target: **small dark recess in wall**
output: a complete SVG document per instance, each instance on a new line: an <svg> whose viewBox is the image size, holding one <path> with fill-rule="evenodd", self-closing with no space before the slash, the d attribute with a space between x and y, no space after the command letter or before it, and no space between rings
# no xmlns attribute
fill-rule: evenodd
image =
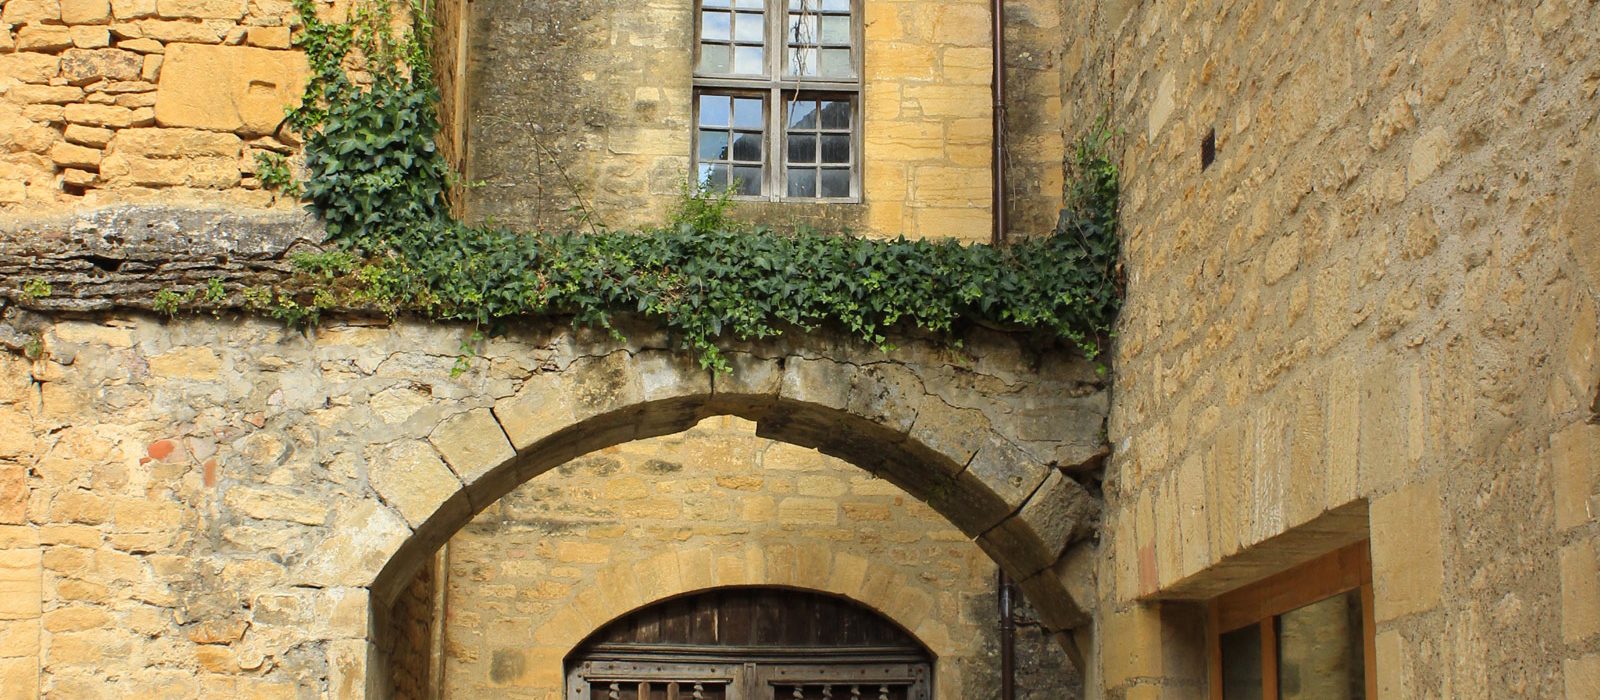
<svg viewBox="0 0 1600 700"><path fill-rule="evenodd" d="M1216 155L1216 139L1215 128L1210 128L1207 132L1201 143L1201 152L1200 156L1201 160L1202 171L1206 170L1214 162Z"/></svg>

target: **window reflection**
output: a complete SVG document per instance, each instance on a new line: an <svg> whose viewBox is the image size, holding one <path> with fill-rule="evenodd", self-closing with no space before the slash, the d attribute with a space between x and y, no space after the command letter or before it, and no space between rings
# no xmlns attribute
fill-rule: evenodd
<svg viewBox="0 0 1600 700"><path fill-rule="evenodd" d="M1280 615L1278 621L1280 699L1285 700L1365 700L1364 643L1362 605L1359 591L1351 591Z"/></svg>
<svg viewBox="0 0 1600 700"><path fill-rule="evenodd" d="M1220 635L1222 667L1223 694L1224 700L1263 700L1262 650L1261 629L1257 624Z"/></svg>

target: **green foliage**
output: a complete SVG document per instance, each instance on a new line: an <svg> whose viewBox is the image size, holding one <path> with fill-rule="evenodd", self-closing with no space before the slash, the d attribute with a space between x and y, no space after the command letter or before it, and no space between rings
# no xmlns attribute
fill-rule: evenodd
<svg viewBox="0 0 1600 700"><path fill-rule="evenodd" d="M174 317L180 309L193 301L196 295L196 291L192 289L182 292L170 289L162 289L155 293L152 302L153 308L158 312Z"/></svg>
<svg viewBox="0 0 1600 700"><path fill-rule="evenodd" d="M1109 332L1117 309L1117 170L1108 153L1111 136L1103 127L1076 145L1068 207L1055 234L1000 247L914 240L876 240L808 232L785 235L738 225L730 218L731 193L703 191L687 186L667 225L659 230L522 233L492 225L470 226L450 218L444 197L452 174L435 147L437 97L423 51L426 24L397 40L387 31L393 19L384 0L357 9L345 26L321 23L310 0L295 0L303 25L296 42L308 52L313 73L304 104L289 121L306 139L302 198L327 224L333 251L294 257L294 278L280 290L244 290L247 305L292 324L315 323L326 310L355 306L393 312L408 310L497 330L526 315L567 315L578 325L611 329L614 314L637 313L660 323L709 367L727 370L718 340L770 337L792 328L835 326L885 348L897 326L950 335L961 323L975 321L1033 330L1071 342L1092 358ZM371 80L357 85L345 70L359 63ZM464 343L461 368L472 349Z"/></svg>
<svg viewBox="0 0 1600 700"><path fill-rule="evenodd" d="M207 285L204 294L204 300L206 303L214 306L223 303L227 298L226 290L220 278L212 278L207 281Z"/></svg>
<svg viewBox="0 0 1600 700"><path fill-rule="evenodd" d="M24 358L33 361L37 361L42 359L46 356L44 340L40 334L36 333L30 335L24 343L22 350Z"/></svg>
<svg viewBox="0 0 1600 700"><path fill-rule="evenodd" d="M36 300L49 297L53 292L52 286L45 280L38 278L31 278L22 283L21 290L24 297L30 300Z"/></svg>
<svg viewBox="0 0 1600 700"><path fill-rule="evenodd" d="M255 157L257 166L257 177L266 188L281 192L286 195L296 197L300 196L302 192L300 185L294 178L287 158L280 154L263 151L257 153Z"/></svg>
<svg viewBox="0 0 1600 700"><path fill-rule="evenodd" d="M687 177L681 182L679 199L669 213L667 225L669 229L688 228L701 231L717 231L734 230L740 227L732 217L733 197L735 190L731 185L720 191L709 190L694 183Z"/></svg>

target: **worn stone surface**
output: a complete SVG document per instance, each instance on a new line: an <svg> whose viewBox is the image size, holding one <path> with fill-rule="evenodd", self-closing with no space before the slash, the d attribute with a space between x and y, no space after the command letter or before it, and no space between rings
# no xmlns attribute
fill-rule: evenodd
<svg viewBox="0 0 1600 700"><path fill-rule="evenodd" d="M116 686L125 671L145 680L165 671L181 687L314 686L390 678L383 655L351 668L353 645L397 643L369 635L368 601L386 611L443 543L481 511L559 515L593 497L637 527L585 525L548 538L549 569L517 568L507 575L542 577L527 593L544 602L585 595L573 568L611 580L633 580L642 557L707 558L702 576L685 568L652 594L662 597L713 585L773 584L836 591L878 605L933 646L949 664L942 697L963 698L993 673L990 642L965 632L991 607L992 567L959 523L999 522L1026 498L1053 497L1062 484L1012 499L1012 474L1045 473L1041 464L967 473L972 454L942 455L908 437L915 408L948 387L948 347L910 337L891 353L833 337L829 372L791 374L784 389L751 371L721 395L713 378L656 332L624 323L627 344L555 322L536 322L486 342L460 377L452 374L466 329L411 321L382 326L333 323L303 335L267 321L204 316L164 322L138 315L39 316L12 312L0 368L0 553L0 622L21 628L17 651L46 687L92 690ZM62 291L28 305L68 309L117 304L92 292L154 260L184 232L208 231L215 246L231 240L233 260L279 255L282 241L227 217L160 219L151 210L126 210L76 222L77 255L99 261L92 283L52 276ZM1020 463L1055 451L1039 435L1017 436L1008 416L1078 394L1098 380L1088 362L1039 363L1023 339L977 331L963 344L974 381L1026 367L1052 367L1011 391L963 399L986 432L976 451L1006 441ZM1038 631L1024 636L1045 665L1062 668L1047 632L1082 623L1080 602L1063 603L1068 578L1037 576L1027 593L1040 599ZM1024 507L1041 536L989 554L1020 578L1085 530ZM576 644L587 631L646 600L558 615L528 632L540 650ZM808 364L806 345L782 341L733 346L747 368ZM572 402L540 436L518 431L514 418L552 385ZM752 429L792 444L837 448L848 438L878 447L852 466L749 435ZM740 436L636 442L728 414L719 424ZM746 558L713 567L725 551L702 537L743 540L754 528L771 533L750 541ZM590 475L594 487L561 483L616 454L632 454L629 470ZM560 653L530 659L530 682L559 682ZM44 637L27 631L41 623L59 630ZM39 360L19 355L35 342ZM490 584L472 595L499 595Z"/></svg>
<svg viewBox="0 0 1600 700"><path fill-rule="evenodd" d="M469 215L535 228L568 229L590 221L615 228L661 224L689 174L693 125L692 51L683 42L695 32L691 5L622 5L612 0L564 0L558 3L500 0L467 5L463 26L438 41L442 49L467 41L465 61L439 63L447 90L445 122L454 126L445 147L483 187L464 192ZM990 240L991 227L992 58L987 46L987 8L965 0L863 5L864 90L861 94L863 184L862 203L825 205L755 201L737 205L738 217L782 228L806 225L831 230L846 228L870 235ZM1046 2L1027 2L1011 17L1009 58L1023 83L1048 93L1017 93L1013 115L1012 184L1008 197L1015 230L1039 234L1054 225L1060 200L1062 145L1055 60L1059 54L1058 9ZM459 10L443 2L446 33ZM499 79L508 71L525 77L517 82ZM462 154L461 140L471 144L469 159Z"/></svg>
<svg viewBox="0 0 1600 700"><path fill-rule="evenodd" d="M306 59L302 53L246 47L175 44L166 51L162 67L156 106L156 120L161 126L188 127L258 136L272 134L283 121L285 106L298 105L308 74Z"/></svg>
<svg viewBox="0 0 1600 700"><path fill-rule="evenodd" d="M157 290L202 287L212 279L221 279L230 290L279 279L288 273L288 255L298 250L311 249L324 238L320 226L306 214L286 212L274 214L129 206L96 210L77 216L14 220L0 224L0 278L39 278L52 286L53 295L29 302L38 309L83 311L117 307L150 308ZM0 295L16 300L19 290L10 286L0 290Z"/></svg>
<svg viewBox="0 0 1600 700"><path fill-rule="evenodd" d="M1560 697L1574 661L1597 647L1563 642L1564 620L1585 619L1590 609L1563 588L1581 550L1568 549L1594 534L1595 451L1582 452L1600 384L1591 323L1600 297L1594 257L1597 127L1592 117L1600 52L1592 5L1559 0L1537 3L1236 3L1200 9L1179 3L1103 1L1065 7L1064 120L1070 134L1083 133L1106 111L1118 132L1127 292L1116 348L1101 583L1100 661L1106 697L1127 697L1137 690L1188 697L1204 684L1204 674L1172 669L1141 639L1115 634L1140 599L1226 590L1269 574L1276 563L1316 554L1284 543L1320 540L1329 547L1370 537L1377 610L1378 677L1384 697L1485 696ZM1337 531L1317 532L1323 513L1370 503L1370 517L1340 519ZM1201 143L1214 133L1216 161L1201 163Z"/></svg>
<svg viewBox="0 0 1600 700"><path fill-rule="evenodd" d="M799 586L841 594L895 615L896 623L919 632L939 659L934 672L938 697L976 700L994 697L998 681L995 568L991 560L937 513L896 487L849 464L795 446L759 439L748 420L710 417L684 433L623 444L574 460L519 487L479 515L449 542L446 576L448 621L444 697L562 695L562 662L572 645L628 609L707 586L754 585ZM1024 626L1019 634L1019 667L1041 669L1019 697L1063 700L1079 694L1065 653L1035 627ZM521 640L557 640L531 648ZM813 571L796 563L822 561ZM813 514L796 520L788 512ZM661 575L663 561L673 573Z"/></svg>

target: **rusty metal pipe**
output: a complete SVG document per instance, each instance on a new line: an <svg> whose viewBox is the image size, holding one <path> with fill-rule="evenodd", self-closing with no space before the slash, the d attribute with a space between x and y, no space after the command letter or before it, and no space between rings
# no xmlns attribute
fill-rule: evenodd
<svg viewBox="0 0 1600 700"><path fill-rule="evenodd" d="M1016 696L1015 685L1015 641L1016 633L1013 584L1007 575L1002 570L998 575L998 584L1000 623L1000 655L1001 659L1000 680L1000 700L1014 700Z"/></svg>
<svg viewBox="0 0 1600 700"><path fill-rule="evenodd" d="M998 244L1004 242L1008 221L1006 211L1007 182L1005 164L1006 145L1005 124L1005 51L1004 28L1005 23L1004 0L992 0L993 53L992 95L993 101L992 206L993 214L991 243Z"/></svg>

